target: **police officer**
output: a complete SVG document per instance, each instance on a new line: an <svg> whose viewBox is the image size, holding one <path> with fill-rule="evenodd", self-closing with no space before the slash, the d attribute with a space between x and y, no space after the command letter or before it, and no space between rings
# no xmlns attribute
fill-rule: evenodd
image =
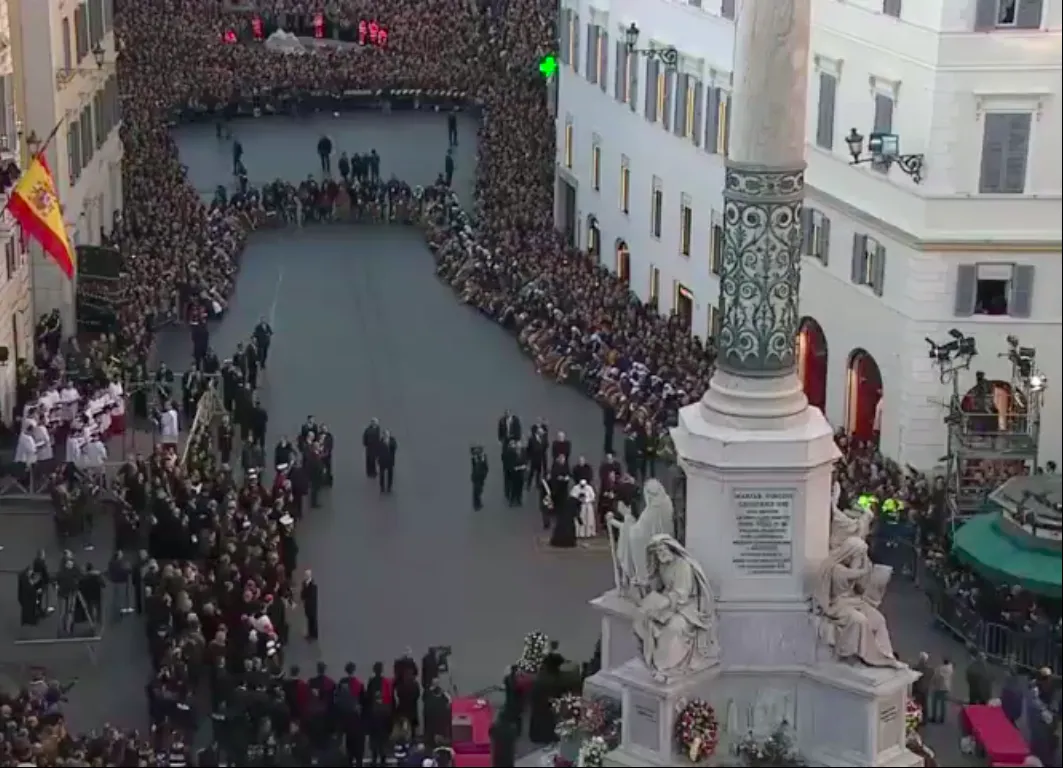
<svg viewBox="0 0 1063 768"><path fill-rule="evenodd" d="M473 506L475 510L481 510L483 505L482 502L483 491L489 471L489 467L485 452L482 446L477 445L471 448L471 475L473 499Z"/></svg>

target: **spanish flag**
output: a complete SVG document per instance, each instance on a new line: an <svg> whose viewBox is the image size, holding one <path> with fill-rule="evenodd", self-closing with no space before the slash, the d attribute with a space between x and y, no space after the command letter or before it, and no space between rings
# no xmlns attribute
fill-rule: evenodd
<svg viewBox="0 0 1063 768"><path fill-rule="evenodd" d="M45 251L52 257L69 279L73 279L75 271L75 252L71 246L66 232L57 192L52 174L43 155L39 154L33 158L27 170L23 173L9 198L8 209L26 232L40 243Z"/></svg>

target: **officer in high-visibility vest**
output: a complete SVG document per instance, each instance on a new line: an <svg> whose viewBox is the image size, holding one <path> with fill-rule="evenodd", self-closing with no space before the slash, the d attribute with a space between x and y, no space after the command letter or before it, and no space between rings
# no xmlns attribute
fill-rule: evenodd
<svg viewBox="0 0 1063 768"><path fill-rule="evenodd" d="M885 522L892 523L898 523L900 519L901 503L892 498L888 498L882 503L880 515Z"/></svg>

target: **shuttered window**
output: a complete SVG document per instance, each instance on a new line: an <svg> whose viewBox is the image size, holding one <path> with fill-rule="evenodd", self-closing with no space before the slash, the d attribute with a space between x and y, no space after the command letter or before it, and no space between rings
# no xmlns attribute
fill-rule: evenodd
<svg viewBox="0 0 1063 768"><path fill-rule="evenodd" d="M14 75L8 74L0 78L0 140L3 144L3 149L14 150L18 142L18 128L15 110Z"/></svg>
<svg viewBox="0 0 1063 768"><path fill-rule="evenodd" d="M862 234L855 234L853 239L852 270L851 277L854 284L868 286L877 296L882 296L884 291L884 285L886 258L886 250L883 245L870 236Z"/></svg>
<svg viewBox="0 0 1063 768"><path fill-rule="evenodd" d="M676 77L676 90L674 98L674 115L672 128L675 135L684 139L688 134L692 117L692 103L689 98L690 75L678 73Z"/></svg>
<svg viewBox="0 0 1063 768"><path fill-rule="evenodd" d="M75 36L76 66L80 65L82 61L88 54L90 49L88 23L86 6L84 2L75 9L74 18Z"/></svg>
<svg viewBox="0 0 1063 768"><path fill-rule="evenodd" d="M599 71L598 78L600 89L604 94L607 90L609 66L609 34L605 31L599 28L597 41L598 57L598 67Z"/></svg>
<svg viewBox="0 0 1063 768"><path fill-rule="evenodd" d="M63 18L61 24L63 62L64 70L69 71L74 65L72 43L71 26L69 18Z"/></svg>
<svg viewBox="0 0 1063 768"><path fill-rule="evenodd" d="M806 207L802 211L802 254L816 259L824 265L829 264L830 242L830 220L820 212L814 209Z"/></svg>
<svg viewBox="0 0 1063 768"><path fill-rule="evenodd" d="M726 19L735 20L736 0L722 0L721 7L721 16Z"/></svg>
<svg viewBox="0 0 1063 768"><path fill-rule="evenodd" d="M1044 13L1044 0L977 0L975 19L975 31L989 31L995 29L1041 29Z"/></svg>
<svg viewBox="0 0 1063 768"><path fill-rule="evenodd" d="M102 45L102 40L105 34L104 25L103 8L103 4L102 0L89 0L87 7L88 9L88 19L89 43L90 51L98 45Z"/></svg>
<svg viewBox="0 0 1063 768"><path fill-rule="evenodd" d="M82 154L82 165L87 166L94 155L95 151L92 111L91 106L87 106L82 110L80 119Z"/></svg>
<svg viewBox="0 0 1063 768"><path fill-rule="evenodd" d="M98 151L106 141L109 130L106 124L105 107L105 95L104 91L97 91L94 96L92 108L95 137L95 146Z"/></svg>
<svg viewBox="0 0 1063 768"><path fill-rule="evenodd" d="M883 94L875 94L875 107L873 133L888 134L892 133L892 124L894 103L892 98ZM872 162L872 168L882 173L888 173L890 162Z"/></svg>
<svg viewBox="0 0 1063 768"><path fill-rule="evenodd" d="M883 0L883 14L889 16L896 18L900 18L902 9L902 0Z"/></svg>
<svg viewBox="0 0 1063 768"><path fill-rule="evenodd" d="M558 22L559 30L559 49L561 62L565 64L570 64L571 21L570 23L571 11L564 8L560 13Z"/></svg>
<svg viewBox="0 0 1063 768"><path fill-rule="evenodd" d="M954 316L967 317L974 315L1007 316L1019 318L1030 318L1032 313L1032 303L1035 281L1035 267L1031 265L990 263L957 266L954 309Z"/></svg>
<svg viewBox="0 0 1063 768"><path fill-rule="evenodd" d="M570 62L574 71L578 73L580 60L579 60L581 48L580 43L580 16L576 13L572 13L570 28L571 37L569 42L570 46Z"/></svg>
<svg viewBox="0 0 1063 768"><path fill-rule="evenodd" d="M586 66L585 75L588 81L594 84L598 83L598 39L599 29L594 25L589 23L586 25L587 35L586 58Z"/></svg>
<svg viewBox="0 0 1063 768"><path fill-rule="evenodd" d="M833 147L833 143L835 120L835 111L837 80L835 76L829 73L821 72L819 76L819 95L817 113L816 142L817 146L830 151Z"/></svg>
<svg viewBox="0 0 1063 768"><path fill-rule="evenodd" d="M700 81L696 78L691 78L688 87L693 100L693 122L690 132L691 139L695 146L701 146L702 142L702 130L704 114L704 98L705 90Z"/></svg>
<svg viewBox="0 0 1063 768"><path fill-rule="evenodd" d="M77 119L67 122L68 161L70 182L72 185L80 176L82 164L81 163L81 130Z"/></svg>
<svg viewBox="0 0 1063 768"><path fill-rule="evenodd" d="M984 117L982 155L979 186L979 192L987 194L1021 194L1025 192L1032 118L1030 113L987 113Z"/></svg>
<svg viewBox="0 0 1063 768"><path fill-rule="evenodd" d="M630 54L624 40L617 40L615 44L616 46L615 56L614 97L619 103L625 103L628 99L628 92L629 74L627 70L629 63Z"/></svg>
<svg viewBox="0 0 1063 768"><path fill-rule="evenodd" d="M674 85L676 73L672 70L667 68L660 68L658 76L659 81L658 100L658 116L664 129L671 130L672 122L672 108Z"/></svg>
<svg viewBox="0 0 1063 768"><path fill-rule="evenodd" d="M628 102L631 112L637 113L638 109L638 89L640 68L637 54L631 53L627 60L627 69L629 74L628 95Z"/></svg>
<svg viewBox="0 0 1063 768"><path fill-rule="evenodd" d="M721 88L710 86L707 90L707 102L705 116L705 147L707 152L714 154L727 155L729 136L729 94Z"/></svg>
<svg viewBox="0 0 1063 768"><path fill-rule="evenodd" d="M657 121L658 117L657 111L659 102L658 97L658 91L660 84L659 76L660 63L653 59L647 59L646 72L645 107L645 116L646 120L652 123Z"/></svg>

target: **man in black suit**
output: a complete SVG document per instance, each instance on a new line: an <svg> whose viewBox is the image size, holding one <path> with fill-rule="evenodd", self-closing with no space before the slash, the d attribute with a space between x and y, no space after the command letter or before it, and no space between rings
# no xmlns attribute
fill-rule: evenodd
<svg viewBox="0 0 1063 768"><path fill-rule="evenodd" d="M273 333L273 330L264 315L253 330L253 337L255 341L256 350L258 354L258 361L261 369L265 371L267 362L269 349Z"/></svg>
<svg viewBox="0 0 1063 768"><path fill-rule="evenodd" d="M509 443L513 441L522 442L522 426L519 417L506 410L500 418L497 427L497 438L500 446L500 450L505 450Z"/></svg>
<svg viewBox="0 0 1063 768"><path fill-rule="evenodd" d="M381 430L378 419L373 418L363 433L363 444L365 459L365 468L366 476L372 478L376 477L377 473L377 459L379 451L381 436Z"/></svg>
<svg viewBox="0 0 1063 768"><path fill-rule="evenodd" d="M313 578L311 570L307 569L304 573L304 577L300 591L300 599L302 603L306 622L306 639L314 643L318 638L318 590L316 582Z"/></svg>
<svg viewBox="0 0 1063 768"><path fill-rule="evenodd" d="M397 449L397 441L390 431L385 430L381 436L377 460L377 467L379 476L380 492L389 494L392 490Z"/></svg>

